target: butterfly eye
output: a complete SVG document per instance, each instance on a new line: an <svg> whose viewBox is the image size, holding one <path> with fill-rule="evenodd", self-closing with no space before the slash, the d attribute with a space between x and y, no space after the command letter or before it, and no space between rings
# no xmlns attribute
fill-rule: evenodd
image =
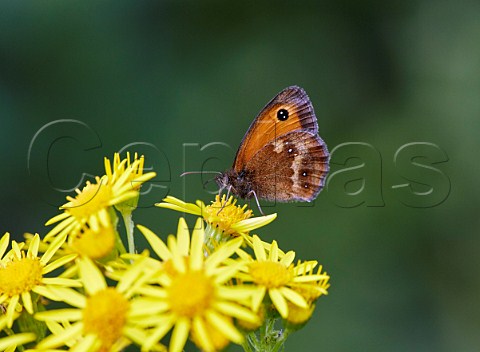
<svg viewBox="0 0 480 352"><path fill-rule="evenodd" d="M289 112L285 109L279 109L277 113L277 119L281 121L283 121L287 120L289 116Z"/></svg>

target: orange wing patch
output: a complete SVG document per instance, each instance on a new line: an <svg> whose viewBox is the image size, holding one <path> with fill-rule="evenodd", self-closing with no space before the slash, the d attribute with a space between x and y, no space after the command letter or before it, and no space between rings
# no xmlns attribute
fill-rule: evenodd
<svg viewBox="0 0 480 352"><path fill-rule="evenodd" d="M241 171L251 158L261 149L266 145L274 141L279 137L287 133L295 131L308 131L316 134L318 131L318 127L312 104L303 89L298 86L289 87L284 90L265 106L253 122L243 139L239 149L237 153L233 167L237 172Z"/></svg>

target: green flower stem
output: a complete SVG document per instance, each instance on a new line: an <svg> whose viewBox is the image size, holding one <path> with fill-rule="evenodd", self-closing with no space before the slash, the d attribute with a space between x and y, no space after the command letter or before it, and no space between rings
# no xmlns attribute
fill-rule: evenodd
<svg viewBox="0 0 480 352"><path fill-rule="evenodd" d="M123 211L121 212L125 227L127 236L128 248L129 253L134 255L136 251L135 247L134 236L134 223L132 217L132 212L130 211Z"/></svg>
<svg viewBox="0 0 480 352"><path fill-rule="evenodd" d="M127 253L126 249L117 230L115 229L116 238L115 241L115 246L118 251L120 255Z"/></svg>
<svg viewBox="0 0 480 352"><path fill-rule="evenodd" d="M242 346L243 350L246 352L253 352L252 347L251 349L250 344L251 344L250 339L248 335L247 336L241 346Z"/></svg>

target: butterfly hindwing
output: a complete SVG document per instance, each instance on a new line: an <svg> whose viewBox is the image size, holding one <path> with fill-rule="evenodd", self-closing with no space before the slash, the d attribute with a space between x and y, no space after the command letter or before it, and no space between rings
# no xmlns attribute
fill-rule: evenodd
<svg viewBox="0 0 480 352"><path fill-rule="evenodd" d="M245 166L253 189L259 198L274 201L313 201L323 187L329 168L329 155L326 145L318 135L309 131L296 131L287 133L270 142L257 152Z"/></svg>

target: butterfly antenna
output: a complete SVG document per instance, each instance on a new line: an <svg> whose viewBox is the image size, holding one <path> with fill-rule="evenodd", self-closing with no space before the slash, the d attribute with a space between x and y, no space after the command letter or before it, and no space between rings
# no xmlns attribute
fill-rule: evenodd
<svg viewBox="0 0 480 352"><path fill-rule="evenodd" d="M184 172L179 176L182 177L186 175L195 174L209 174L207 173L214 174L221 174L221 172L215 171L190 171L188 172Z"/></svg>

